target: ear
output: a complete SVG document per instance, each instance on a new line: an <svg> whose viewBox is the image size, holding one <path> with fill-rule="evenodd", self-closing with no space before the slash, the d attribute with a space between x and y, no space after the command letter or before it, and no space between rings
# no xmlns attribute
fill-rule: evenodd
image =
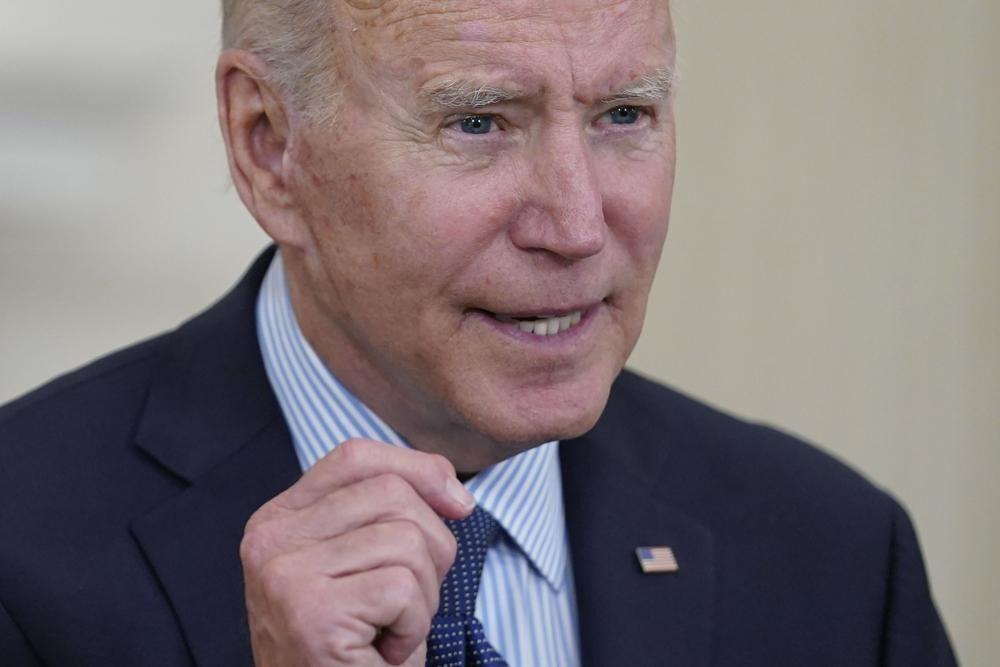
<svg viewBox="0 0 1000 667"><path fill-rule="evenodd" d="M246 51L230 49L220 55L216 71L216 89L219 118L232 178L242 201L267 234L279 244L302 248L306 238L291 191L288 167L289 162L290 118L279 94L268 81L269 68L261 58Z"/></svg>

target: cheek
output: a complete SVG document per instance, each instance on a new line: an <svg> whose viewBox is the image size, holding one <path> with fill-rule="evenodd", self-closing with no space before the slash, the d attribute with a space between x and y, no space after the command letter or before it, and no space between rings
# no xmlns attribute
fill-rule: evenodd
<svg viewBox="0 0 1000 667"><path fill-rule="evenodd" d="M420 263L426 272L437 280L454 280L462 271L475 268L476 261L488 253L493 246L503 239L506 228L518 204L518 196L510 183L496 173L480 173L460 174L429 172L409 187L409 192L419 192L419 196L406 198L399 213L399 250Z"/></svg>
<svg viewBox="0 0 1000 667"><path fill-rule="evenodd" d="M460 292L471 276L482 286L494 277L484 268L503 236L514 198L497 194L508 189L497 178L413 169L398 174L385 170L377 171L374 165L355 163L339 171L339 177L327 179L315 189L322 194L311 208L317 245L316 266L325 278L338 311L360 303L368 313L375 314L374 297L391 306L390 312L408 312L412 318L437 317L442 313L436 306L449 304L434 297Z"/></svg>
<svg viewBox="0 0 1000 667"><path fill-rule="evenodd" d="M655 168L620 173L618 177L610 179L606 184L606 212L612 233L626 246L628 253L643 270L653 271L658 261L668 227L673 185L673 165L664 164Z"/></svg>
<svg viewBox="0 0 1000 667"><path fill-rule="evenodd" d="M352 262L366 257L380 265L388 250L386 242L408 232L400 222L406 210L421 206L424 198L422 191L387 170L375 160L338 160L330 159L313 167L310 173L310 190L307 195L308 204L304 213L308 224L326 253L332 253Z"/></svg>
<svg viewBox="0 0 1000 667"><path fill-rule="evenodd" d="M391 238L384 223L393 209L393 202L385 194L384 181L369 162L348 163L329 156L324 160L315 160L302 170L300 195L301 215L312 242L305 254L305 261L313 286L313 292L336 317L349 321L372 309L372 295L388 293L381 279L394 264L390 261L391 249L385 246L385 239Z"/></svg>

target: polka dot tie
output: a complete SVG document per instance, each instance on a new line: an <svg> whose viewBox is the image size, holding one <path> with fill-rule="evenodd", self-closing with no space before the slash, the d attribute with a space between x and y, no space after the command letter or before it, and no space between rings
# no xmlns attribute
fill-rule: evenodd
<svg viewBox="0 0 1000 667"><path fill-rule="evenodd" d="M465 520L445 522L455 535L458 547L455 562L447 574L441 588L439 609L432 621L432 628L428 638L427 667L507 667L507 663L489 643L479 620L474 617L475 604L487 548L497 535L500 526L489 513L479 507Z"/></svg>

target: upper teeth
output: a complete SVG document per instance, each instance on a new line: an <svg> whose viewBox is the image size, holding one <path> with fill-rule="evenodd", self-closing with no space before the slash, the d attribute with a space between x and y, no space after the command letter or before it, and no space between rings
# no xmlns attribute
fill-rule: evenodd
<svg viewBox="0 0 1000 667"><path fill-rule="evenodd" d="M516 324L523 331L542 336L553 335L567 330L579 323L583 314L581 310L562 316L546 316L529 319L517 319L501 316L497 317L502 321Z"/></svg>

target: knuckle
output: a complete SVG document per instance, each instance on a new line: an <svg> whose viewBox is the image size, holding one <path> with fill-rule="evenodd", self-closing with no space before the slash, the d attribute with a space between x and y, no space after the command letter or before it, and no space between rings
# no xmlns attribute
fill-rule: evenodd
<svg viewBox="0 0 1000 667"><path fill-rule="evenodd" d="M418 556L426 551L426 542L423 533L418 526L411 522L407 521L400 521L395 524L393 528L393 537L404 553L410 556Z"/></svg>
<svg viewBox="0 0 1000 667"><path fill-rule="evenodd" d="M244 528L244 535L255 533L266 521L266 504L253 513L246 522Z"/></svg>
<svg viewBox="0 0 1000 667"><path fill-rule="evenodd" d="M252 520L248 524L240 543L239 554L242 562L246 568L254 569L259 568L264 561L271 548L271 541L262 523Z"/></svg>
<svg viewBox="0 0 1000 667"><path fill-rule="evenodd" d="M291 559L284 555L279 555L262 564L258 570L258 578L268 596L274 598L282 598L293 594L299 588L293 584L298 574L298 569L294 564Z"/></svg>
<svg viewBox="0 0 1000 667"><path fill-rule="evenodd" d="M407 482L397 475L393 474L378 475L373 481L374 489L382 503L396 510L403 510L413 505L413 490Z"/></svg>
<svg viewBox="0 0 1000 667"><path fill-rule="evenodd" d="M258 564L268 557L281 543L281 538L278 527L284 514L276 504L276 500L272 500L257 510L246 522L239 549L240 557L245 566Z"/></svg>
<svg viewBox="0 0 1000 667"><path fill-rule="evenodd" d="M412 571L404 567L392 567L386 569L384 576L383 594L391 606L401 609L408 606L421 595L420 587Z"/></svg>
<svg viewBox="0 0 1000 667"><path fill-rule="evenodd" d="M256 537L252 534L245 533L239 545L239 557L245 569L251 569L255 568L260 559L260 548L256 541Z"/></svg>
<svg viewBox="0 0 1000 667"><path fill-rule="evenodd" d="M360 465L369 458L372 447L371 443L366 440L358 438L352 438L338 445L334 451L337 455L342 465L349 466Z"/></svg>
<svg viewBox="0 0 1000 667"><path fill-rule="evenodd" d="M431 455L432 464L441 475L448 477L452 477L456 476L456 471L452 463L445 457L439 454Z"/></svg>

